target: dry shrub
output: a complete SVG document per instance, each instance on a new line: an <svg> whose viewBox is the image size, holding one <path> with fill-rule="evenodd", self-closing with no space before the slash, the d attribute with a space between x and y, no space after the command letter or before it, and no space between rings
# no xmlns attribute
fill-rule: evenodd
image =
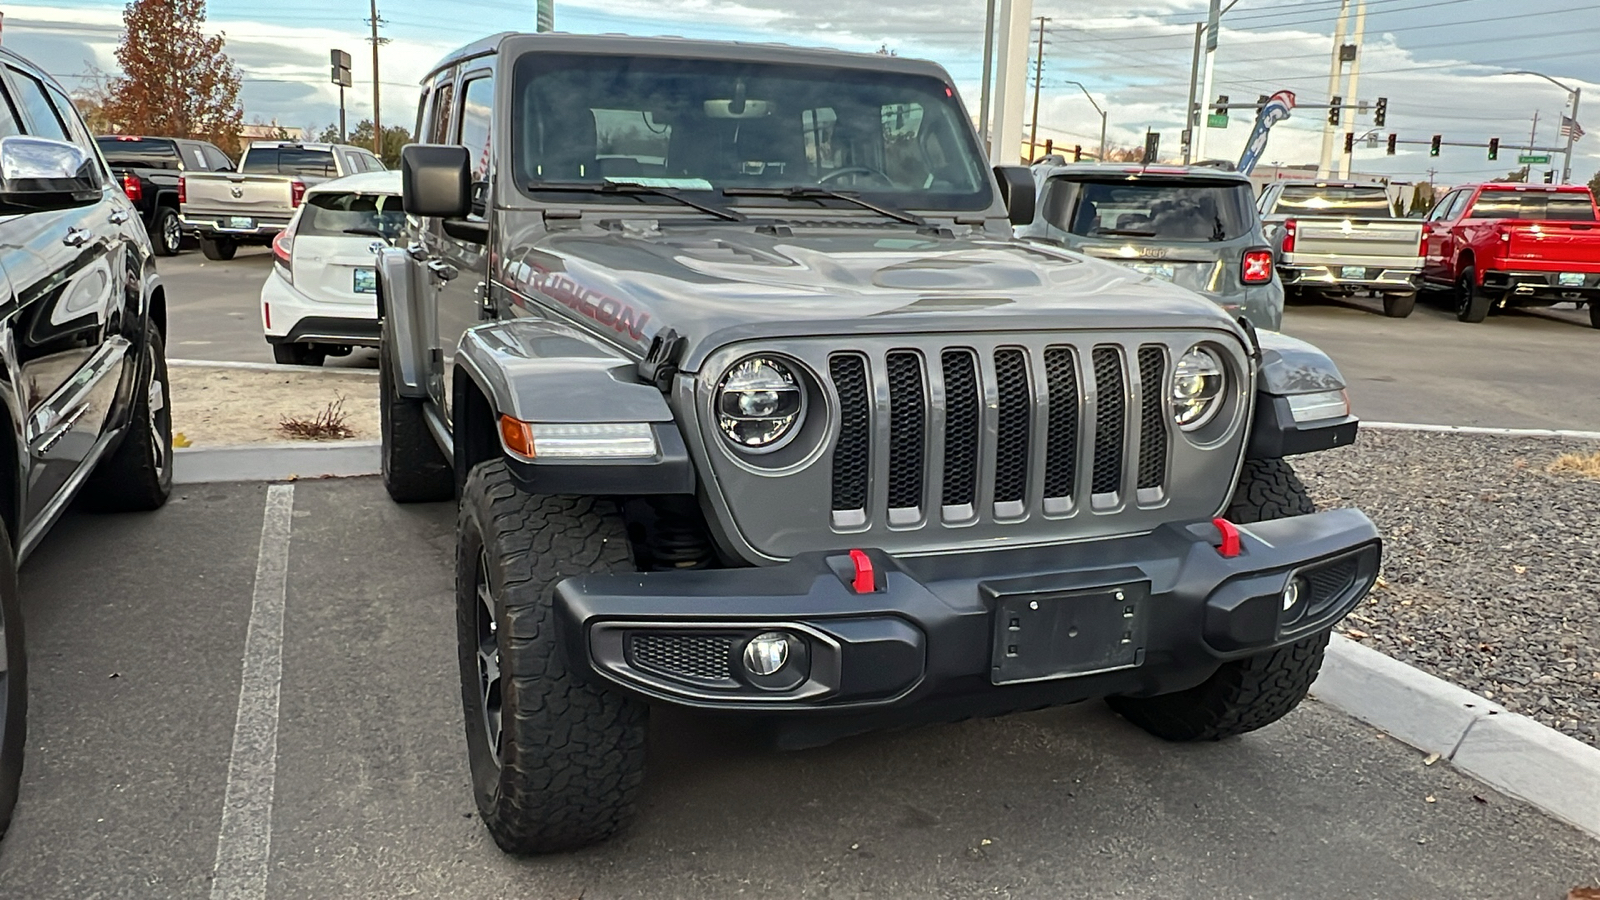
<svg viewBox="0 0 1600 900"><path fill-rule="evenodd" d="M290 438L304 440L328 440L345 439L354 436L355 431L346 424L348 415L343 409L344 398L340 396L321 412L308 419L297 417L287 417L280 420L280 430Z"/></svg>
<svg viewBox="0 0 1600 900"><path fill-rule="evenodd" d="M1561 455L1546 468L1552 473L1573 474L1600 480L1600 451L1585 455L1568 453Z"/></svg>

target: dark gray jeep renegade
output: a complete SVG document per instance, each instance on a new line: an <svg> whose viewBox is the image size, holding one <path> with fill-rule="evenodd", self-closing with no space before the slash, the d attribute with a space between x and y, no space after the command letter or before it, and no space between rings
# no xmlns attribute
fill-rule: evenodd
<svg viewBox="0 0 1600 900"><path fill-rule="evenodd" d="M1357 510L1317 511L1284 457L1350 443L1356 430L1337 368L1314 347L1240 323L1200 295L1067 250L1014 240L1011 223L1032 220L1034 189L1026 169L988 167L947 72L925 61L767 46L561 35L499 35L450 55L425 82L418 143L402 154L407 233L379 258L384 480L399 502L458 499L457 616L467 743L478 809L497 843L511 853L555 852L607 838L628 821L643 779L647 711L653 702L745 717L791 748L873 728L1106 698L1121 715L1167 740L1233 736L1276 721L1306 696L1334 625L1375 581L1381 550L1375 526Z"/></svg>

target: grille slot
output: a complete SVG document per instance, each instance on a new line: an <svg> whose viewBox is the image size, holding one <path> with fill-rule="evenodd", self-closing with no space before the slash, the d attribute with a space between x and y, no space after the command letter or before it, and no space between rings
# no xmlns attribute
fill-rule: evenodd
<svg viewBox="0 0 1600 900"><path fill-rule="evenodd" d="M996 462L995 467L995 503L1000 504L1015 504L1016 508L1005 511L1012 516L1019 515L1026 488L1029 453L1031 402L1026 358L1019 348L1003 348L996 351L994 359L998 394Z"/></svg>
<svg viewBox="0 0 1600 900"><path fill-rule="evenodd" d="M1065 347L1049 347L1044 354L1047 385L1050 401L1044 492L1045 498L1071 498L1076 482L1077 452L1079 437L1078 382L1072 350Z"/></svg>
<svg viewBox="0 0 1600 900"><path fill-rule="evenodd" d="M1123 479L1123 461L1126 421L1126 388L1120 351L1113 347L1097 347L1092 354L1096 383L1096 428L1092 475L1092 493L1097 494L1110 494L1119 490Z"/></svg>
<svg viewBox="0 0 1600 900"><path fill-rule="evenodd" d="M856 354L836 354L829 359L830 375L840 398L840 429L833 456L832 495L832 510L837 511L863 510L866 506L870 460L870 393L868 389L865 358Z"/></svg>
<svg viewBox="0 0 1600 900"><path fill-rule="evenodd" d="M1166 418L1163 412L1163 397L1166 387L1164 375L1165 351L1159 346L1146 345L1138 353L1141 388L1141 408L1139 458L1137 484L1139 490L1158 489L1163 487L1168 455Z"/></svg>
<svg viewBox="0 0 1600 900"><path fill-rule="evenodd" d="M980 442L980 420L981 408L974 355L964 350L947 350L941 355L946 398L945 458L942 504L948 508L974 504L976 499L977 467Z"/></svg>
<svg viewBox="0 0 1600 900"><path fill-rule="evenodd" d="M645 633L635 633L630 636L629 651L632 664L638 669L673 679L710 684L726 683L732 678L730 661L733 643L731 638L718 636Z"/></svg>
<svg viewBox="0 0 1600 900"><path fill-rule="evenodd" d="M898 351L887 354L887 370L890 394L890 452L888 502L889 508L920 508L923 502L925 470L926 420L926 403L920 356L914 352Z"/></svg>
<svg viewBox="0 0 1600 900"><path fill-rule="evenodd" d="M1348 556L1303 574L1312 590L1311 604L1313 608L1331 602L1349 588L1357 576L1358 564L1356 556Z"/></svg>

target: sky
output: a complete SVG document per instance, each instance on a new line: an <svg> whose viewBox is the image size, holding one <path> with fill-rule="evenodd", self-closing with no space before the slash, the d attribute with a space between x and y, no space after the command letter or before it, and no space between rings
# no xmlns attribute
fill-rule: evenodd
<svg viewBox="0 0 1600 900"><path fill-rule="evenodd" d="M1516 145L1528 143L1533 116L1538 112L1537 144L1553 147L1568 94L1544 79L1503 73L1536 69L1584 92L1579 118L1591 133L1576 146L1573 180L1586 181L1600 168L1600 3L1559 0L1369 0L1358 98L1388 97L1389 117L1383 132L1422 142L1439 133L1448 141L1503 140L1499 162L1488 162L1484 148L1447 148L1433 159L1424 145L1401 145L1398 155L1358 145L1354 169L1404 180L1434 179L1445 185L1502 175L1515 167ZM1195 24L1205 17L1206 0L1035 0L1034 15L1047 17L1039 139L1097 145L1100 119L1073 81L1081 82L1106 111L1112 146L1141 145L1148 128L1161 132L1163 149L1177 148L1187 96ZM556 27L563 31L770 41L864 51L885 47L901 55L933 59L949 69L970 110L979 106L985 0L830 0L556 0ZM351 52L355 84L346 97L350 124L371 115L372 66L367 34L368 0L210 0L208 28L226 34L228 51L242 71L245 119L319 128L337 119L338 91L328 80L328 48ZM1288 88L1304 103L1325 103L1337 0L1240 0L1223 19L1213 90L1240 101ZM386 122L412 122L419 78L449 50L492 32L533 29L534 0L379 0L383 36L380 85ZM1 2L4 45L42 65L72 90L92 71L114 72L122 5L88 0L61 0L49 7ZM1325 113L1306 109L1275 129L1264 161L1289 164L1316 162ZM1207 155L1236 159L1249 133L1251 113L1235 111L1229 128L1211 130Z"/></svg>

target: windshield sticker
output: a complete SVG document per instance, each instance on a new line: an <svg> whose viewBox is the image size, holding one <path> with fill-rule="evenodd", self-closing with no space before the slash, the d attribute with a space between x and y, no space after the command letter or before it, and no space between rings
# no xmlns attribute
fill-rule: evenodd
<svg viewBox="0 0 1600 900"><path fill-rule="evenodd" d="M686 177L649 177L627 176L607 176L604 181L614 184L623 184L651 188L708 191L714 190L712 183L702 178Z"/></svg>

